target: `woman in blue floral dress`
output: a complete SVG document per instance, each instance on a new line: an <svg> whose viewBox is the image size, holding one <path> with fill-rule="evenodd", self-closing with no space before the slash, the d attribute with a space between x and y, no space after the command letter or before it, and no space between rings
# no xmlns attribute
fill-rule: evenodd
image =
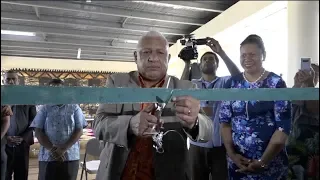
<svg viewBox="0 0 320 180"><path fill-rule="evenodd" d="M291 122L291 103L288 101L226 101L221 103L220 118L222 136L228 155L228 160L229 180L283 180L287 178L288 160L285 148L285 143L290 130ZM262 39L256 35L249 35L241 44L240 50L241 54L241 64L245 72L231 78L227 84L227 88L243 88L247 89L262 88L286 88L286 85L282 78L274 73L268 72L263 68L262 63L266 56L264 45Z"/></svg>

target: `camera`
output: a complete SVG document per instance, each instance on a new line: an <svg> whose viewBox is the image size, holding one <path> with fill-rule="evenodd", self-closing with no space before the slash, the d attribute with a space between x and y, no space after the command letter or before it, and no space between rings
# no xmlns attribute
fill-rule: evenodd
<svg viewBox="0 0 320 180"><path fill-rule="evenodd" d="M180 52L178 56L180 58L185 61L189 61L193 59L197 59L198 57L197 45L204 45L207 43L207 39L195 39L194 35L192 34L190 35L185 35L183 40L182 38L180 41L180 43L185 46Z"/></svg>

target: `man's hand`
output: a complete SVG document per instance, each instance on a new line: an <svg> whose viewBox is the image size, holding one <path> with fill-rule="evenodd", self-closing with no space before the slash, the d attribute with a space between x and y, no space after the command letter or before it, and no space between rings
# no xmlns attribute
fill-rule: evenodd
<svg viewBox="0 0 320 180"><path fill-rule="evenodd" d="M7 143L10 145L16 145L16 142L14 136L7 136Z"/></svg>
<svg viewBox="0 0 320 180"><path fill-rule="evenodd" d="M23 138L19 136L15 136L16 142L19 146L22 142L23 140Z"/></svg>
<svg viewBox="0 0 320 180"><path fill-rule="evenodd" d="M239 169L235 171L238 172L245 173L249 171L248 166L251 161L251 160L248 159L239 154L232 154L228 156L231 158L231 159L236 165Z"/></svg>
<svg viewBox="0 0 320 180"><path fill-rule="evenodd" d="M182 121L182 125L190 129L193 127L198 117L198 116L200 109L200 101L190 96L182 96L178 97L173 97L172 100L175 103L176 107L176 116L180 118Z"/></svg>
<svg viewBox="0 0 320 180"><path fill-rule="evenodd" d="M51 150L50 149L51 156L52 156L54 160L63 161L65 160L65 156L64 155L67 149L56 146L53 146Z"/></svg>
<svg viewBox="0 0 320 180"><path fill-rule="evenodd" d="M149 133L153 131L152 127L159 125L157 124L158 118L153 115L151 115L151 112L154 110L155 106L154 104L151 104L148 106L140 112L130 120L130 127L133 134L137 136L142 136L146 133Z"/></svg>
<svg viewBox="0 0 320 180"><path fill-rule="evenodd" d="M213 38L207 37L207 43L206 45L210 47L212 50L214 52L219 55L224 52L218 41Z"/></svg>
<svg viewBox="0 0 320 180"><path fill-rule="evenodd" d="M59 155L59 156L63 156L67 150L67 149L59 147L58 146L54 152L55 153Z"/></svg>
<svg viewBox="0 0 320 180"><path fill-rule="evenodd" d="M24 139L19 136L7 136L7 138L8 144L15 145L20 145L23 140Z"/></svg>

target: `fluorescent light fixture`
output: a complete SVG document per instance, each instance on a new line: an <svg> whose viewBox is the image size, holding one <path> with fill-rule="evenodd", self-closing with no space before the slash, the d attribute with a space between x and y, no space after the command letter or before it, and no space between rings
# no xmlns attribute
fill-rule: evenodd
<svg viewBox="0 0 320 180"><path fill-rule="evenodd" d="M165 3L156 2L150 1L133 1L131 2L142 3L152 5L160 6L164 7L168 7L172 8L177 9L181 8L183 6L176 5Z"/></svg>
<svg viewBox="0 0 320 180"><path fill-rule="evenodd" d="M91 0L86 0L87 3L91 3Z"/></svg>
<svg viewBox="0 0 320 180"><path fill-rule="evenodd" d="M81 53L81 48L78 48L77 59L80 59Z"/></svg>
<svg viewBox="0 0 320 180"><path fill-rule="evenodd" d="M139 42L136 40L125 40L126 43L130 43L137 44Z"/></svg>
<svg viewBox="0 0 320 180"><path fill-rule="evenodd" d="M29 32L17 31L5 30L1 30L1 34L13 35L28 36L35 36L37 35L33 32Z"/></svg>
<svg viewBox="0 0 320 180"><path fill-rule="evenodd" d="M203 11L214 12L218 12L220 13L224 11L212 9L201 8L186 6L182 5L178 5L166 3L161 2L145 1L132 1L132 2L148 4L153 5L164 7L167 7L175 9L185 9L197 11Z"/></svg>

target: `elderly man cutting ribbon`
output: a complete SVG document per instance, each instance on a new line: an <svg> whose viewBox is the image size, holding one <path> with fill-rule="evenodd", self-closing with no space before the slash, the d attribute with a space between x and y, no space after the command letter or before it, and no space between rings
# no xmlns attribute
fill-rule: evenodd
<svg viewBox="0 0 320 180"><path fill-rule="evenodd" d="M200 101L190 96L182 96L178 97L173 97L163 110L161 117L163 124L163 133L173 130L178 133L169 133L163 137L163 145L164 153L157 153L153 146L152 135L145 135L152 132L153 125L157 125L158 119L154 114L155 104L102 104L99 106L94 124L95 133L98 138L106 142L105 147L100 156L101 163L96 178L98 180L131 180L135 179L144 180L187 180L191 179L188 159L186 142L188 137L195 141L206 142L211 138L212 132L212 121L206 116L200 113ZM128 73L111 75L107 82L107 87L156 88L166 86L171 89L188 89L195 88L195 85L189 81L183 81L171 76L167 75L168 62L170 58L168 51L169 47L167 41L163 35L155 31L151 31L142 36L138 42L137 49L134 53L138 71ZM168 84L169 76L171 80Z"/></svg>

